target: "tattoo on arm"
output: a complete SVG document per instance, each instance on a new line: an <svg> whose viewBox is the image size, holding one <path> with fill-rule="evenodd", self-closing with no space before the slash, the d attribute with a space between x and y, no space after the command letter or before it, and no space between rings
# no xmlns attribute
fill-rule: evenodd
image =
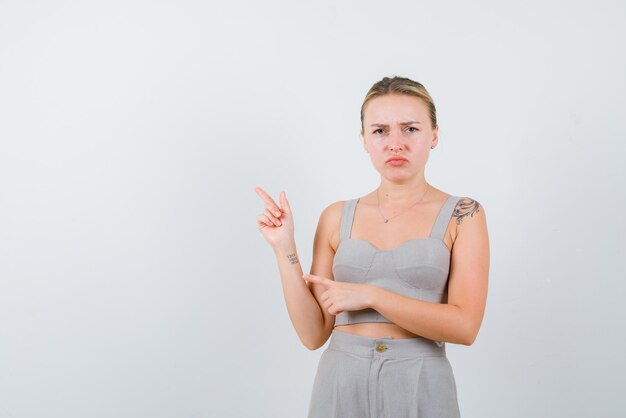
<svg viewBox="0 0 626 418"><path fill-rule="evenodd" d="M473 214L479 212L480 208L480 203L473 199L467 197L459 200L454 210L453 216L457 217L456 223L459 225L466 216L473 216Z"/></svg>
<svg viewBox="0 0 626 418"><path fill-rule="evenodd" d="M294 253L292 253L287 255L288 258L292 265L293 264L297 264L299 262L298 259L297 255Z"/></svg>

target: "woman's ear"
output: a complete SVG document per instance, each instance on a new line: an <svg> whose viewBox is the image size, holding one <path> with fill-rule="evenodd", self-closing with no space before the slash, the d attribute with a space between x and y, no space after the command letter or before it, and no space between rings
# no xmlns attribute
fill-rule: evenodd
<svg viewBox="0 0 626 418"><path fill-rule="evenodd" d="M437 125L433 130L433 138L431 142L431 148L433 148L437 146L438 142L438 134L439 126Z"/></svg>

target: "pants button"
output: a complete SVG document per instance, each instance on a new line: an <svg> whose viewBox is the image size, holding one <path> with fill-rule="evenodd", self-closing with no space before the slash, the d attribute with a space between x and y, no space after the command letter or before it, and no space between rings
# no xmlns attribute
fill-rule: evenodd
<svg viewBox="0 0 626 418"><path fill-rule="evenodd" d="M378 343L376 346L376 351L381 352L383 352L387 350L387 346L383 343Z"/></svg>

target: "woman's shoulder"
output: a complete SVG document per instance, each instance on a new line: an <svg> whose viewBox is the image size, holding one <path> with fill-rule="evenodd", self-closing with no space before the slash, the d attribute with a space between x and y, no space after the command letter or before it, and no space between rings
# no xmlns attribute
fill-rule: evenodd
<svg viewBox="0 0 626 418"><path fill-rule="evenodd" d="M480 213L484 214L484 209L481 203L476 199L470 196L455 196L456 202L454 209L453 215L456 219L456 222L459 226L467 217L471 218L475 216Z"/></svg>
<svg viewBox="0 0 626 418"><path fill-rule="evenodd" d="M353 199L346 200L340 200L334 201L328 204L322 211L322 216L331 217L335 217L340 216L344 206L348 201Z"/></svg>
<svg viewBox="0 0 626 418"><path fill-rule="evenodd" d="M319 219L319 224L318 228L322 231L320 233L324 235L334 250L336 250L339 242L341 221L344 207L350 200L357 200L355 199L348 199L346 200L341 200L335 201L329 204L323 209Z"/></svg>
<svg viewBox="0 0 626 418"><path fill-rule="evenodd" d="M455 202L455 214L457 211L461 214L466 215L470 215L482 209L482 205L473 197L464 195L448 193L439 189L436 189L436 197L433 198L433 200L438 201L446 201L452 198Z"/></svg>
<svg viewBox="0 0 626 418"><path fill-rule="evenodd" d="M322 216L327 216L333 218L341 217L341 215L345 206L356 203L357 200L361 199L361 197L352 197L347 199L334 201L328 204L322 211Z"/></svg>
<svg viewBox="0 0 626 418"><path fill-rule="evenodd" d="M451 230L452 234L452 238L453 246L460 234L473 237L478 237L484 234L487 228L487 224L485 212L481 202L470 196L459 196L452 213L451 220L453 226Z"/></svg>
<svg viewBox="0 0 626 418"><path fill-rule="evenodd" d="M339 225L343 212L345 205L353 203L359 198L350 198L345 200L340 200L334 201L326 206L322 211L320 217L320 221L331 226Z"/></svg>
<svg viewBox="0 0 626 418"><path fill-rule="evenodd" d="M437 194L438 196L433 199L439 202L445 202L451 199L455 206L450 210L452 211L450 220L454 225L452 232L453 236L456 236L459 231L469 222L476 224L484 223L484 209L482 205L478 200L471 196L457 194L447 193L441 190L437 189ZM472 218L472 222L468 220Z"/></svg>

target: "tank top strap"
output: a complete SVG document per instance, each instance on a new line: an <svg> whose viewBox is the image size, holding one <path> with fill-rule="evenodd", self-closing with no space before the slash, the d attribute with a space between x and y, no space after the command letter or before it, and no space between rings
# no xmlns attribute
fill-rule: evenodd
<svg viewBox="0 0 626 418"><path fill-rule="evenodd" d="M454 209L460 197L451 195L444 203L438 215L432 230L430 236L436 238L443 240L444 239L444 235L448 225Z"/></svg>
<svg viewBox="0 0 626 418"><path fill-rule="evenodd" d="M340 239L342 240L350 237L353 221L357 203L359 199L355 198L356 199L346 200L343 207L342 212L340 232Z"/></svg>

